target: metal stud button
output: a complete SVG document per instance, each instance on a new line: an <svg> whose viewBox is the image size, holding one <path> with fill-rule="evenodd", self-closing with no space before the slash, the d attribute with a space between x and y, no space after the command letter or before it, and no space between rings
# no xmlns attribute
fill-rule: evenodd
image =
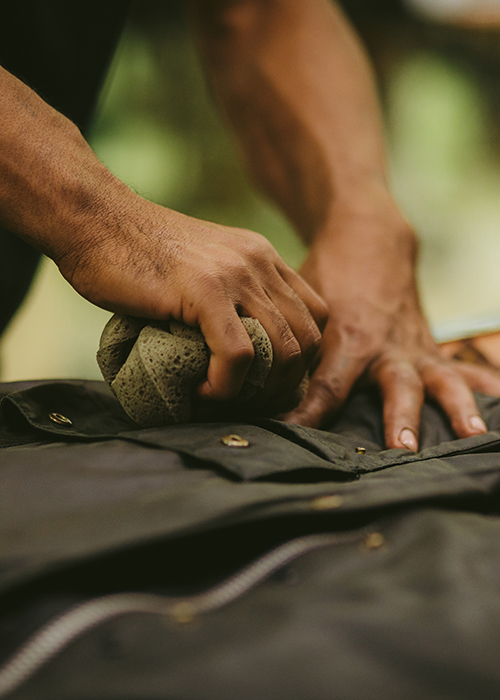
<svg viewBox="0 0 500 700"><path fill-rule="evenodd" d="M366 452L366 448L364 447L359 446L355 448L355 452L359 454L364 455Z"/></svg>
<svg viewBox="0 0 500 700"><path fill-rule="evenodd" d="M176 622L180 624L187 624L193 621L195 617L196 613L196 609L191 603L187 601L183 601L176 604L172 606L169 610L170 617Z"/></svg>
<svg viewBox="0 0 500 700"><path fill-rule="evenodd" d="M249 447L249 441L235 434L231 434L225 436L221 438L223 444L229 447Z"/></svg>
<svg viewBox="0 0 500 700"><path fill-rule="evenodd" d="M385 543L385 539L381 532L371 532L366 538L364 544L369 549L376 549L380 547Z"/></svg>
<svg viewBox="0 0 500 700"><path fill-rule="evenodd" d="M60 413L53 412L49 414L49 418L55 423L61 425L66 425L64 426L72 425L72 421L68 418Z"/></svg>
<svg viewBox="0 0 500 700"><path fill-rule="evenodd" d="M344 501L343 496L336 494L315 498L312 502L311 500L310 506L315 510L321 511L326 510L334 509L339 507L343 505Z"/></svg>

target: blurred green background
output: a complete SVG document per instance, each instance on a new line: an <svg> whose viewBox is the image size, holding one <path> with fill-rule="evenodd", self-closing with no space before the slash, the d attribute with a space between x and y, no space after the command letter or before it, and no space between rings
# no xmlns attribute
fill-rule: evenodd
<svg viewBox="0 0 500 700"><path fill-rule="evenodd" d="M484 64L459 61L437 41L406 41L403 51L399 32L399 43L388 36L383 50L373 57L379 69L386 114L393 190L405 214L418 230L421 242L419 277L425 311L436 329L446 321L469 316L500 316L500 168L496 138L496 113L492 106L492 81L483 81ZM189 31L178 12L157 13L161 3L153 3L155 12L144 11L147 2L133 12L123 36L102 95L90 141L99 158L121 179L143 196L193 216L256 230L268 237L288 263L297 268L305 252L300 242L281 214L253 190L243 172L230 135L210 100ZM49 260L44 260L27 301L8 329L0 346L2 380L60 377L96 378L100 376L94 359L100 333L110 314L92 306L73 291Z"/></svg>

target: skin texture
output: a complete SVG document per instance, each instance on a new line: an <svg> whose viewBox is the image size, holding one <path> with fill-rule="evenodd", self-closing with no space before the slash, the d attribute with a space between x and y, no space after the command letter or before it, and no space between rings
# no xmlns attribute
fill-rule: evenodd
<svg viewBox="0 0 500 700"><path fill-rule="evenodd" d="M174 318L200 327L212 352L207 380L198 390L206 399L221 400L238 395L253 356L253 348L237 314L253 316L261 322L273 343L274 367L258 400L279 409L281 398L295 389L307 369L314 370L308 395L287 420L317 427L331 419L359 376L375 381L383 394L387 446L415 449L421 405L425 391L443 404L459 437L485 431L469 387L500 395L500 379L492 373L441 361L420 310L414 275L416 248L415 235L394 204L386 184L383 144L372 76L363 53L340 11L327 0L194 0L188 5L214 92L234 127L244 156L256 182L280 205L311 248L300 276L288 267L268 242L256 233L196 220L140 198L104 168L76 128L9 73L0 69L0 222L52 258L75 289L93 303L110 310L154 319Z"/></svg>
<svg viewBox="0 0 500 700"><path fill-rule="evenodd" d="M386 446L416 450L421 407L426 394L439 402L448 415L458 438L486 432L470 389L500 395L500 377L493 371L441 359L420 308L415 276L417 245L415 234L398 209L388 190L380 116L370 66L357 40L339 8L326 0L216 0L211 2L191 2L192 14L214 91L235 130L249 168L259 186L278 203L309 245L309 253L300 273L327 303L329 318L323 337L321 358L313 374L307 396L297 409L283 418L288 421L321 428L337 412L357 379L374 381L383 396Z"/></svg>
<svg viewBox="0 0 500 700"><path fill-rule="evenodd" d="M77 291L94 304L113 311L155 319L173 318L201 328L212 353L206 382L200 388L201 396L219 401L238 395L255 352L238 314L256 317L261 322L273 344L275 361L264 391L267 397L288 389L290 384L297 385L317 354L326 318L326 305L305 281L283 262L272 246L260 234L193 219L140 198L116 178L98 160L75 126L10 74L0 68L0 93L3 102L0 112L0 222L53 259L63 275Z"/></svg>

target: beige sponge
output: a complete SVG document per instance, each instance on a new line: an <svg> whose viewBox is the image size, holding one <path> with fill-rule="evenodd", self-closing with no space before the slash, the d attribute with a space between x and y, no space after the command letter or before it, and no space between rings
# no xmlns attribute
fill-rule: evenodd
<svg viewBox="0 0 500 700"><path fill-rule="evenodd" d="M194 419L207 418L207 403L196 398L195 389L206 375L209 362L209 350L199 330L173 320L160 323L126 316L114 315L103 329L97 360L104 378L108 382L127 414L139 424L148 427L188 422ZM254 345L255 355L241 391L237 398L226 403L230 418L234 407L248 400L264 385L271 368L273 356L272 346L268 336L261 324L255 318L242 317L242 322Z"/></svg>

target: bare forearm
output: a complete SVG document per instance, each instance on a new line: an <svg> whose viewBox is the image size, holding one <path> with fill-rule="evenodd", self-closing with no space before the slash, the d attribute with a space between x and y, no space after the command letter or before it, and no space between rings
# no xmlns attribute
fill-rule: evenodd
<svg viewBox="0 0 500 700"><path fill-rule="evenodd" d="M84 243L88 231L96 231L95 221L110 216L112 193L125 187L101 164L74 124L48 105L35 93L11 74L0 67L0 222L5 226L51 257L57 262Z"/></svg>
<svg viewBox="0 0 500 700"><path fill-rule="evenodd" d="M326 314L324 304L310 287L280 259L275 249L258 234L196 220L142 199L117 179L101 164L75 126L9 73L0 69L0 222L54 259L65 278L89 301L113 311L158 319L175 318L200 328L212 353L207 376L200 390L205 398L224 399L238 395L253 357L253 346L239 315L254 316L261 322L273 345L273 367L259 400L270 402L298 385L317 353Z"/></svg>
<svg viewBox="0 0 500 700"><path fill-rule="evenodd" d="M191 3L213 88L235 127L251 171L260 186L274 198L307 241L326 226L337 203L355 199L366 184L385 186L384 146L378 106L371 69L362 49L340 10L328 0L231 0L210 4L199 0Z"/></svg>
<svg viewBox="0 0 500 700"><path fill-rule="evenodd" d="M328 0L191 0L200 28L200 39L215 91L236 129L249 166L260 186L275 199L311 247L300 274L323 296L331 313L323 336L321 360L313 374L306 398L287 420L316 427L328 422L339 409L358 377L363 373L379 386L383 398L386 446L417 450L419 415L425 391L442 405L460 438L486 430L466 382L498 393L500 386L498 379L464 376L442 363L421 312L415 278L415 236L388 192L380 115L371 70L360 45L339 9Z"/></svg>

